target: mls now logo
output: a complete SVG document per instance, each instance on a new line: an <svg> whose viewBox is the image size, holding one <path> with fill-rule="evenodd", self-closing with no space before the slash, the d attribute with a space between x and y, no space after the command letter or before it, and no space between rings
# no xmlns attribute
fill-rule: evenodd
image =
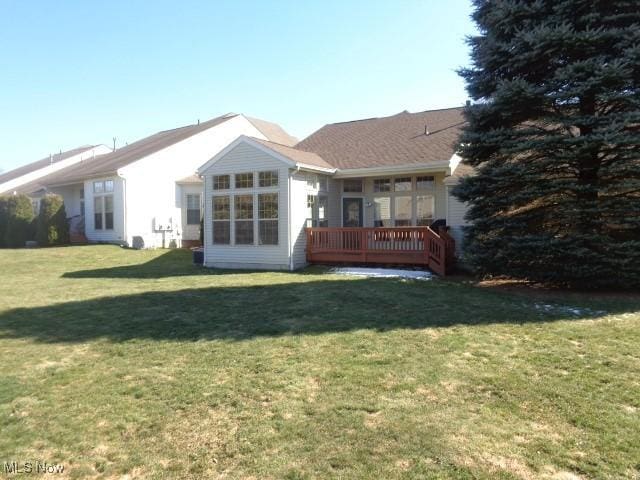
<svg viewBox="0 0 640 480"><path fill-rule="evenodd" d="M36 461L34 462L21 462L13 461L11 462L4 462L3 469L5 474L62 474L64 471L64 465L52 463Z"/></svg>

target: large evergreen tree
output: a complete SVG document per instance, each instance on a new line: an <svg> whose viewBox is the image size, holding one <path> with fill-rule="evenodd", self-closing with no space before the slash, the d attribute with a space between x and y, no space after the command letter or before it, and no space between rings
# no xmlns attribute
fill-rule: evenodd
<svg viewBox="0 0 640 480"><path fill-rule="evenodd" d="M480 33L468 39L472 52L472 67L460 71L474 104L466 108L467 125L461 139L461 154L465 162L475 168L476 174L461 181L454 194L470 204L466 249L470 263L482 273L499 274L584 286L640 286L640 3L636 0L474 0L474 18Z"/></svg>

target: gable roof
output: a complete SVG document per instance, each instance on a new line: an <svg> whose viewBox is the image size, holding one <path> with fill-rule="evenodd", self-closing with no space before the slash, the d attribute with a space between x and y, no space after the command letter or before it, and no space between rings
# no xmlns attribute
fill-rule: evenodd
<svg viewBox="0 0 640 480"><path fill-rule="evenodd" d="M315 153L302 150L278 143L250 137L253 140L271 150L272 150L289 159L293 162L302 166L308 166L331 170L335 170L335 167L327 162L325 160Z"/></svg>
<svg viewBox="0 0 640 480"><path fill-rule="evenodd" d="M51 174L39 180L41 185L51 185L77 182L91 177L116 173L121 168L206 130L237 116L237 114L226 114L201 123L186 126L160 132L127 145L110 153L91 159L86 160Z"/></svg>
<svg viewBox="0 0 640 480"><path fill-rule="evenodd" d="M290 135L279 125L275 123L251 117L245 117L245 118L253 124L269 141L288 146L292 146L298 143L298 139Z"/></svg>
<svg viewBox="0 0 640 480"><path fill-rule="evenodd" d="M217 162L241 144L247 144L281 161L291 167L295 167L334 173L336 169L325 161L318 155L314 153L298 150L292 147L261 139L244 135L241 135L237 138L198 169L198 174L202 175Z"/></svg>
<svg viewBox="0 0 640 480"><path fill-rule="evenodd" d="M419 164L448 161L456 151L460 130L465 121L462 114L463 107L413 113L403 112L392 116L328 124L295 145L295 149L316 153L328 163L341 170Z"/></svg>
<svg viewBox="0 0 640 480"><path fill-rule="evenodd" d="M86 145L80 147L56 154L50 155L40 160L19 167L2 174L0 174L0 184L13 180L29 173L39 170L48 166L80 154L96 147L95 145Z"/></svg>

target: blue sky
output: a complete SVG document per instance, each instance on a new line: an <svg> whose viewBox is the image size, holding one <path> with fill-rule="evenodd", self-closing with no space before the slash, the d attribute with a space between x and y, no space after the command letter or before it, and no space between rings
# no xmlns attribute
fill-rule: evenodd
<svg viewBox="0 0 640 480"><path fill-rule="evenodd" d="M327 123L394 114L403 110L416 111L462 105L466 99L465 86L454 70L470 62L464 36L474 33L469 0L265 1L122 1L94 2L67 0L59 2L2 0L0 23L0 169L5 170L84 144L111 143L115 135L118 147L158 131L205 120L227 112L244 113L278 123L300 139Z"/></svg>

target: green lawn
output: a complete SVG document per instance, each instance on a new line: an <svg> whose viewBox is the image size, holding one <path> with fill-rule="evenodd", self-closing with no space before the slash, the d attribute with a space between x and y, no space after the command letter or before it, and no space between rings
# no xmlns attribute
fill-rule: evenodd
<svg viewBox="0 0 640 480"><path fill-rule="evenodd" d="M640 298L631 296L560 294L480 287L470 282L437 280L428 282L338 277L316 267L297 273L210 272L191 265L188 251L130 251L107 245L54 249L0 251L3 282L0 297L0 461L44 461L62 463L69 478L382 478L640 478Z"/></svg>

